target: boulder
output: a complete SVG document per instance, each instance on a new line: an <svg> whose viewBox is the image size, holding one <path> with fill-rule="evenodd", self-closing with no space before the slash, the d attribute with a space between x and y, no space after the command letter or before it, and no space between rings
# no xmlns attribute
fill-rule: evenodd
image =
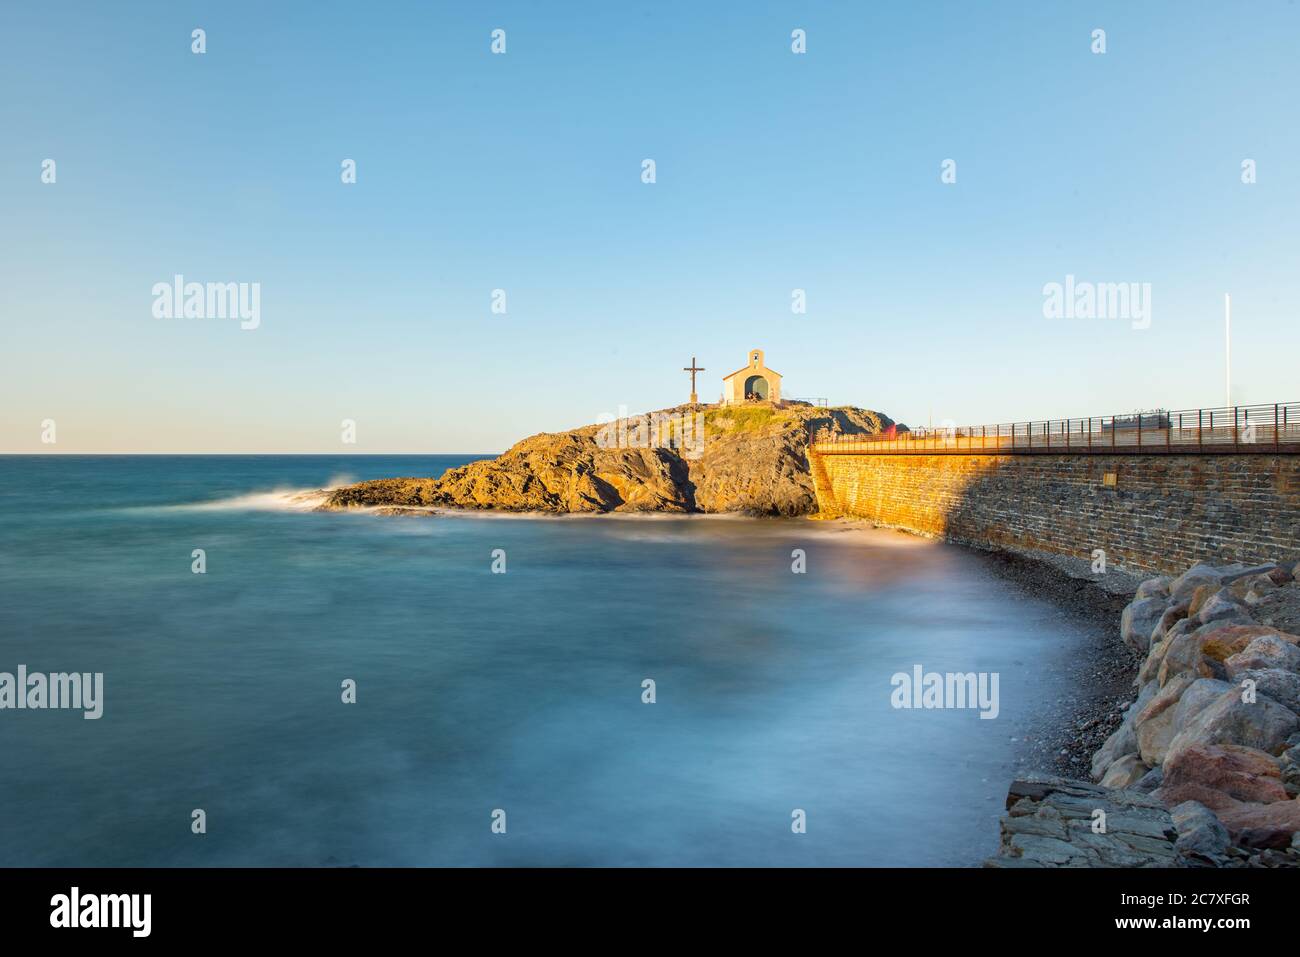
<svg viewBox="0 0 1300 957"><path fill-rule="evenodd" d="M1218 865L1225 859L1230 842L1228 830L1210 809L1195 801L1186 801L1171 809L1171 819L1178 835L1175 845L1176 853L1193 865Z"/></svg>
<svg viewBox="0 0 1300 957"><path fill-rule="evenodd" d="M1223 621L1217 621L1204 625L1199 624L1195 619L1188 618L1178 622L1170 629L1165 639L1158 644L1154 644L1141 666L1135 683L1140 685L1150 680L1158 680L1165 656L1173 645L1174 640L1183 635L1194 633L1207 640L1225 629L1242 626ZM1217 660L1209 666L1213 669L1217 669ZM1218 673L1214 676L1227 677Z"/></svg>
<svg viewBox="0 0 1300 957"><path fill-rule="evenodd" d="M1091 774L1094 780L1100 780L1113 762L1126 755L1137 753L1138 747L1136 735L1133 725L1137 714L1154 696L1159 689L1155 681L1145 685L1140 691L1136 701L1127 708L1120 726L1110 735L1106 741L1094 754L1091 764Z"/></svg>
<svg viewBox="0 0 1300 957"><path fill-rule="evenodd" d="M1223 621L1231 623L1252 624L1253 620L1246 609L1225 590L1220 590L1209 598L1196 614L1196 620L1203 624L1219 621Z"/></svg>
<svg viewBox="0 0 1300 957"><path fill-rule="evenodd" d="M1234 679L1240 687L1244 681L1253 681L1257 695L1264 695L1295 712L1300 713L1300 673L1271 668L1269 669L1252 669L1240 671L1236 674Z"/></svg>
<svg viewBox="0 0 1300 957"><path fill-rule="evenodd" d="M1283 565L1278 567L1268 574L1270 579L1276 585L1283 586L1295 581L1295 577L1294 566L1287 566Z"/></svg>
<svg viewBox="0 0 1300 957"><path fill-rule="evenodd" d="M1216 660L1225 662L1228 657L1245 649L1255 638L1263 636L1276 636L1285 642L1295 645L1300 643L1300 637L1289 635L1269 626L1253 624L1229 624L1218 626L1207 638L1202 650L1206 656Z"/></svg>
<svg viewBox="0 0 1300 957"><path fill-rule="evenodd" d="M1135 683L1141 686L1150 681L1158 681L1160 669L1163 659L1169 648L1173 639L1182 634L1190 633L1196 626L1196 622L1187 619L1183 619L1172 626L1162 641L1153 643L1145 659L1140 667Z"/></svg>
<svg viewBox="0 0 1300 957"><path fill-rule="evenodd" d="M1167 599L1169 595L1169 587L1172 580L1169 576L1162 576L1146 580L1140 583L1135 594L1135 599L1143 599L1153 597Z"/></svg>
<svg viewBox="0 0 1300 957"><path fill-rule="evenodd" d="M1168 748L1175 734L1174 721L1178 699L1195 680L1194 676L1185 673L1174 676L1136 716L1134 724L1138 745L1138 752L1149 767L1163 764Z"/></svg>
<svg viewBox="0 0 1300 957"><path fill-rule="evenodd" d="M1166 600L1158 596L1135 600L1125 607L1121 616L1121 637L1124 643L1140 653L1144 653L1148 650L1152 633L1165 610Z"/></svg>
<svg viewBox="0 0 1300 957"><path fill-rule="evenodd" d="M1158 681L1163 688L1174 676L1185 673L1190 674L1195 678L1215 676L1213 669L1204 659L1202 647L1207 638L1199 630L1182 633L1169 639L1168 646L1164 651L1158 675Z"/></svg>
<svg viewBox="0 0 1300 957"><path fill-rule="evenodd" d="M1130 754L1136 754L1136 739L1131 719L1126 718L1121 724L1093 754L1090 767L1090 776L1095 781L1100 781L1111 765L1121 757Z"/></svg>
<svg viewBox="0 0 1300 957"><path fill-rule="evenodd" d="M1167 637L1169 631L1180 621L1188 617L1190 609L1189 602L1172 602L1167 604L1164 611L1150 636L1150 644L1153 646Z"/></svg>
<svg viewBox="0 0 1300 957"><path fill-rule="evenodd" d="M1233 596L1248 606L1257 605L1264 601L1269 594L1277 591L1279 586L1274 583L1269 575L1261 575L1253 578L1243 580L1232 586L1231 591Z"/></svg>
<svg viewBox="0 0 1300 957"><path fill-rule="evenodd" d="M1252 703L1245 703L1236 688L1223 694L1188 721L1185 727L1176 733L1165 751L1165 758L1173 757L1186 748L1194 745L1237 744L1275 754L1283 751L1288 736L1300 729L1300 720L1294 712L1262 694Z"/></svg>
<svg viewBox="0 0 1300 957"><path fill-rule="evenodd" d="M1154 796L1168 807L1190 800L1197 800L1216 810L1233 806L1233 802L1270 803L1289 799L1281 780L1281 765L1278 759L1262 751L1236 745L1198 745L1188 747L1169 757L1163 768L1164 780Z"/></svg>
<svg viewBox="0 0 1300 957"><path fill-rule="evenodd" d="M1300 832L1300 800L1292 799L1268 804L1243 804L1217 812L1218 816L1237 843L1247 847L1284 849L1290 845L1296 832Z"/></svg>
<svg viewBox="0 0 1300 957"><path fill-rule="evenodd" d="M1179 698L1174 714L1174 728L1175 734L1184 729L1190 721L1225 692L1235 690L1236 686L1227 682L1213 678L1200 678L1192 683Z"/></svg>
<svg viewBox="0 0 1300 957"><path fill-rule="evenodd" d="M1131 790L1146 794L1150 794L1160 787L1163 779L1163 772L1161 768L1157 767L1147 772L1141 779L1131 786Z"/></svg>
<svg viewBox="0 0 1300 957"><path fill-rule="evenodd" d="M1219 570L1223 573L1220 578L1220 583L1224 585L1230 585L1241 580L1269 574L1278 568L1277 563L1266 563L1247 567L1239 567L1236 571L1231 571L1226 568Z"/></svg>
<svg viewBox="0 0 1300 957"><path fill-rule="evenodd" d="M1158 686L1159 667L1168 646L1168 638L1161 642L1153 644L1149 653L1143 660L1133 681L1134 685L1139 687L1144 686L1148 683L1155 682Z"/></svg>
<svg viewBox="0 0 1300 957"><path fill-rule="evenodd" d="M1239 673L1247 670L1274 669L1296 672L1300 672L1300 648L1276 634L1269 634L1256 637L1242 650L1229 656L1224 662L1228 675L1235 680Z"/></svg>
<svg viewBox="0 0 1300 957"><path fill-rule="evenodd" d="M1300 795L1300 745L1294 745L1285 750L1280 757L1281 779L1287 794L1294 798Z"/></svg>
<svg viewBox="0 0 1300 957"><path fill-rule="evenodd" d="M1147 765L1143 763L1137 754L1128 754L1113 762L1100 781L1101 786L1109 788L1125 789L1136 783L1147 774L1150 769Z"/></svg>
<svg viewBox="0 0 1300 957"><path fill-rule="evenodd" d="M1189 600L1197 587L1206 584L1218 584L1224 574L1207 563L1199 562L1171 582L1169 592L1172 600Z"/></svg>
<svg viewBox="0 0 1300 957"><path fill-rule="evenodd" d="M1218 583L1214 582L1197 586L1188 602L1188 616L1196 617L1207 602L1222 588Z"/></svg>

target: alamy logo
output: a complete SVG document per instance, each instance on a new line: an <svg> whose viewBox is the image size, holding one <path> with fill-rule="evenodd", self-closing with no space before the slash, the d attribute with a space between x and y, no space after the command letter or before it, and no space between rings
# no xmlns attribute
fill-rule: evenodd
<svg viewBox="0 0 1300 957"><path fill-rule="evenodd" d="M135 938L149 937L151 931L151 894L82 894L77 886L73 886L68 894L56 894L51 899L50 926L56 928L130 928Z"/></svg>
<svg viewBox="0 0 1300 957"><path fill-rule="evenodd" d="M1000 712L999 693L999 673L948 673L924 672L922 665L916 664L911 674L900 672L892 676L891 706L897 709L979 709L981 719L995 719Z"/></svg>
<svg viewBox="0 0 1300 957"><path fill-rule="evenodd" d="M1043 286L1043 316L1049 319L1107 319L1130 320L1134 329L1148 329L1151 323L1151 284L1134 282L1120 283L1095 283L1088 281L1076 281L1074 274L1067 274L1064 283L1050 282Z"/></svg>
<svg viewBox="0 0 1300 957"><path fill-rule="evenodd" d="M239 319L241 329L254 330L260 326L260 282L236 282L186 282L183 275L175 274L171 283L157 282L150 291L154 298L152 313L155 318L164 319L182 318L191 319Z"/></svg>
<svg viewBox="0 0 1300 957"><path fill-rule="evenodd" d="M666 412L661 412L629 417L626 406L620 406L618 416L601 412L596 421L601 425L596 437L597 444L601 449L630 448L677 448L684 459L693 460L700 458L704 451L705 417L703 412L676 415Z"/></svg>
<svg viewBox="0 0 1300 957"><path fill-rule="evenodd" d="M28 673L26 665L19 665L16 674L0 671L0 709L36 710L45 709L63 709L84 710L83 718L89 720L101 718L103 711L103 673Z"/></svg>

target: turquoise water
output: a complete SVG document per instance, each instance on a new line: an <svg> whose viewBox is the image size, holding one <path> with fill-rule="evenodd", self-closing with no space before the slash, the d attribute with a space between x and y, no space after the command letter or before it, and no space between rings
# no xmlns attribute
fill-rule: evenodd
<svg viewBox="0 0 1300 957"><path fill-rule="evenodd" d="M0 670L104 672L103 718L85 721L78 711L0 710L0 865L970 865L996 848L997 816L1025 734L1062 693L1058 668L1080 637L1050 606L1014 595L975 554L901 535L808 521L693 517L610 518L404 517L295 511L283 490L314 490L337 480L438 473L467 457L0 457ZM973 710L894 710L890 677L917 664L929 670L1000 673L1000 716L982 721ZM207 812L207 834L191 834L192 809ZM791 573L793 548L807 553L807 574ZM191 573L194 548L206 550L207 574ZM356 680L357 703L342 704L340 683ZM791 833L792 810L806 811L807 833ZM641 703L644 678L656 681L656 704ZM506 551L506 574L492 574L493 549ZM496 808L506 811L506 834L491 833Z"/></svg>

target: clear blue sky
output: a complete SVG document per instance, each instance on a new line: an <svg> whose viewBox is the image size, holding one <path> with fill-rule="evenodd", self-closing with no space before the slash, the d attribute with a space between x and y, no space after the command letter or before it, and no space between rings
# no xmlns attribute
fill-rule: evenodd
<svg viewBox="0 0 1300 957"><path fill-rule="evenodd" d="M754 346L785 376L784 392L877 408L903 421L985 422L1223 403L1223 292L1233 293L1235 402L1300 399L1300 59L1297 3L434 3L7 3L0 8L0 324L0 450L38 450L41 420L58 422L58 450L496 451L525 435L593 422L604 411L657 409L686 399L691 355L707 368L699 391L709 399ZM245 332L229 321L153 319L150 287L178 272L193 280L261 282L261 328ZM1091 281L1152 283L1152 323L1044 319L1042 287L1069 274ZM339 445L341 419L357 420L358 445ZM509 315L489 312L491 289L507 290ZM791 289L807 289L808 314L790 313ZM507 30L507 55L489 53L490 31ZM358 161L358 184L340 184L342 159ZM808 54L790 53L793 28L807 30ZM957 184L940 183L940 162L957 160ZM207 54L190 53L193 28L207 30ZM1090 52L1091 30L1106 29L1107 53ZM657 161L658 183L641 183L642 159ZM1258 162L1258 183L1241 184L1244 158ZM40 183L41 162L57 161L57 184Z"/></svg>

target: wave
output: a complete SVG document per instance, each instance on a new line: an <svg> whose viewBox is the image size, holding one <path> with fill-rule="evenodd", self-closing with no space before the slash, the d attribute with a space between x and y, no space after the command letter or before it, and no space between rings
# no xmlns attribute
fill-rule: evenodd
<svg viewBox="0 0 1300 957"><path fill-rule="evenodd" d="M311 511L323 504L335 486L321 488L280 488L264 491L256 491L210 501L167 506L168 510L199 511Z"/></svg>

